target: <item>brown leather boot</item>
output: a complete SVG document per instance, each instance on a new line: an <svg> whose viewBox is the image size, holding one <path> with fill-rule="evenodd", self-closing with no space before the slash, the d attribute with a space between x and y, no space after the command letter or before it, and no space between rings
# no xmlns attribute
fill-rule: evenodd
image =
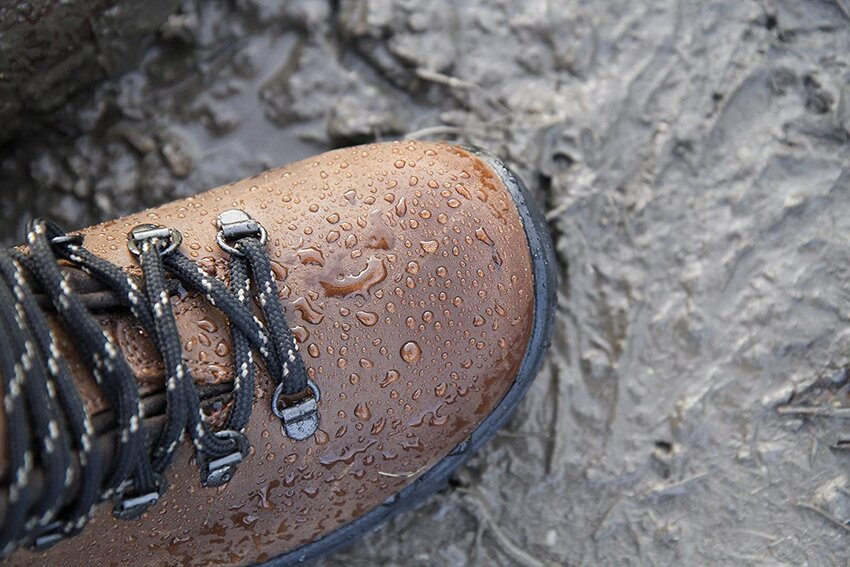
<svg viewBox="0 0 850 567"><path fill-rule="evenodd" d="M26 248L3 254L0 263L0 371L3 377L0 461L3 465L1 541L12 565L294 564L338 548L442 487L450 474L506 421L533 379L549 342L555 306L555 264L545 224L518 180L497 160L476 150L439 143L397 142L338 150L164 206L67 235L49 223L33 222Z"/></svg>

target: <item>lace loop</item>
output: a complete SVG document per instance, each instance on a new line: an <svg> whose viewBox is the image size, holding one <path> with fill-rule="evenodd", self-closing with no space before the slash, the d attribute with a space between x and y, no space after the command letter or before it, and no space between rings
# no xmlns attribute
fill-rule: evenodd
<svg viewBox="0 0 850 567"><path fill-rule="evenodd" d="M245 212L233 208L218 215L217 222L219 229L217 240L225 250L234 250L230 260L231 290L244 305L247 298L247 290L250 286L250 273L255 277L259 303L268 325L271 340L278 354L280 363L273 374L277 382L271 410L283 421L282 432L298 442L314 434L318 428L318 415L315 407L309 408L311 402L305 399L301 406L290 408L287 414L289 418L285 421L279 414L279 400L281 396L293 397L304 393L309 387L315 394L313 404L318 402L318 388L308 377L300 355L298 344L282 317L283 310L280 304L278 288L267 256L263 251L267 234L264 228ZM233 341L235 358L243 359L251 354L246 349L244 337L240 336L241 332L234 330ZM237 373L237 380L253 383L253 376L249 366L243 363L240 368L246 371ZM241 383L236 381L236 387L241 387Z"/></svg>
<svg viewBox="0 0 850 567"><path fill-rule="evenodd" d="M313 407L308 426L284 431L293 439L305 439L318 426L318 388L308 377L296 342L287 325L265 247L268 237L264 228L243 211L231 210L220 215L217 239L230 254L230 281L228 285L209 275L179 251L183 236L176 229L152 224L139 225L128 234L128 246L141 267L141 281L84 248L82 235L66 234L56 224L38 219L29 225L26 251L0 251L0 366L7 428L7 507L0 529L0 555L8 554L20 543L42 550L84 528L98 500L112 499L114 516L124 519L137 518L160 499L168 486L164 474L184 433L192 440L203 486L220 486L230 481L249 453L249 442L243 431L252 414L255 365L254 352L258 352L276 387L282 396L310 389ZM183 288L202 294L230 320L234 374L232 401L224 430L213 431L205 419L198 390L185 360L172 304L173 291ZM165 418L158 434L152 439L143 418L138 382L118 346L86 307L57 263L61 258L113 291L122 305L132 313L157 348L165 368ZM51 330L49 319L32 290L33 284L49 299L59 321L73 332L69 337L101 390L114 418L116 447L108 464L102 456L91 419ZM37 491L30 480L35 469L41 471L41 483ZM257 298L265 323L253 314L252 299Z"/></svg>

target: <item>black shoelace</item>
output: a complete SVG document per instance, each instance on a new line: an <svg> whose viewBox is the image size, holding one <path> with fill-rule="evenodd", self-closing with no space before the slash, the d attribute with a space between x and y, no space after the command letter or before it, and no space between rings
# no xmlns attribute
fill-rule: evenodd
<svg viewBox="0 0 850 567"><path fill-rule="evenodd" d="M113 499L116 518L135 519L162 496L167 485L163 476L184 433L192 440L203 486L219 486L229 481L249 450L244 431L252 411L254 384L254 351L258 352L276 385L271 409L281 420L284 433L295 440L307 439L318 428L318 387L309 380L295 340L286 323L265 245L266 230L242 210L231 210L219 215L218 244L230 254L229 286L211 276L180 252L181 236L176 230L154 225L140 225L130 233L128 245L139 261L144 281L139 281L86 249L80 236L67 235L51 222L33 221L27 234L27 252L0 250L0 370L6 426L6 508L0 531L0 553L5 556L21 544L43 549L83 529L99 500ZM171 304L174 279L186 290L201 294L230 320L234 374L231 409L224 429L214 432L206 422L199 394L182 354L182 346ZM165 418L159 433L151 439L144 417L136 378L111 337L106 334L59 267L58 260L67 261L112 291L140 324L159 351L165 370ZM115 444L111 453L105 452L52 333L44 305L37 300L36 288L46 297L70 336L81 360L88 366L109 406L114 424ZM252 288L265 323L252 314ZM37 469L41 481L36 489L32 481Z"/></svg>

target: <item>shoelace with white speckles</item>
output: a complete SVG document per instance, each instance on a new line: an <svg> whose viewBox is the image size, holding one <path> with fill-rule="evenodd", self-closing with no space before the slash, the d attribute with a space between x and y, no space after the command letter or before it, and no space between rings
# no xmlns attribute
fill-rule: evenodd
<svg viewBox="0 0 850 567"><path fill-rule="evenodd" d="M220 224L219 242L230 255L229 286L212 277L178 250L182 239L176 230L145 224L130 233L130 248L136 255L144 277L141 282L83 247L81 236L67 235L52 223L38 219L29 226L26 251L0 251L0 373L2 379L6 442L5 511L0 528L0 553L6 555L22 544L42 550L82 529L91 517L95 503L112 497L116 518L137 518L161 497L167 485L163 476L184 433L192 440L203 486L219 486L231 480L236 467L248 454L248 442L243 432L251 416L254 386L254 351L258 351L276 386L272 410L282 419L284 432L295 439L303 439L316 431L318 388L309 380L295 340L288 328L265 247L265 231L243 211L229 211L238 214L239 229L224 235ZM183 357L181 341L174 316L166 272L188 290L202 295L230 320L234 373L232 405L224 430L214 431L206 424L198 391ZM136 377L111 337L102 328L60 269L58 260L69 262L113 291L136 318L159 352L165 369L165 421L156 438L149 439ZM64 325L81 360L87 365L112 411L116 443L109 459L97 441L93 424L51 330L48 316L33 290L35 285L47 296L58 320ZM266 324L252 313L251 275L256 280L256 296ZM40 472L40 483L33 483L35 470Z"/></svg>

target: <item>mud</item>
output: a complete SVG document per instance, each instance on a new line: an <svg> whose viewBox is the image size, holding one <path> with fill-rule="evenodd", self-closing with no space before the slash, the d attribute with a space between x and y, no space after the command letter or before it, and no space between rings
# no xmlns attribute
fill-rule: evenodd
<svg viewBox="0 0 850 567"><path fill-rule="evenodd" d="M189 194L336 146L395 137L436 137L481 145L503 157L522 175L547 211L561 263L560 305L554 351L514 421L440 495L322 565L781 564L845 564L850 544L850 460L840 440L850 436L846 367L850 361L850 154L850 3L845 0L618 2L467 0L422 2L382 0L292 1L239 0L229 3L185 2L149 38L138 67L124 74L101 69L106 78L84 89L85 74L68 78L77 92L56 108L39 111L0 149L1 238L12 244L31 215L48 215L73 228Z"/></svg>

